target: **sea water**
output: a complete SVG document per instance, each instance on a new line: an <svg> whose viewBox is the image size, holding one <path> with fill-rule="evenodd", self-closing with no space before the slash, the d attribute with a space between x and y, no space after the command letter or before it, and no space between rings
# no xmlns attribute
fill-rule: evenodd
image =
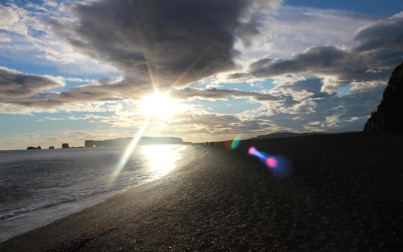
<svg viewBox="0 0 403 252"><path fill-rule="evenodd" d="M183 154L188 147L184 145L145 145L136 147L122 170L117 168L124 150L123 148L93 148L37 150L0 151L0 243L12 237L34 229L100 202L114 194L130 187L142 184L160 178L176 167L177 161L181 159Z"/></svg>

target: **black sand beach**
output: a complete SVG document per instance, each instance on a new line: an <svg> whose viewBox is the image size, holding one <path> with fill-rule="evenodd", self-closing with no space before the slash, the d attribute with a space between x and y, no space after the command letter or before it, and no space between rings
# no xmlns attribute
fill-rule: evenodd
<svg viewBox="0 0 403 252"><path fill-rule="evenodd" d="M97 205L33 231L11 239L0 244L0 251L157 251L180 251L187 250L210 251L249 251L397 251L403 249L403 134L366 136L357 133L298 137L278 139L244 141L237 150L228 150L218 143L209 147L194 146L195 161L191 163L184 161L175 171L160 180L130 189ZM283 156L293 163L292 175L287 178L276 178L257 158L247 154L247 149L252 145L264 152Z"/></svg>

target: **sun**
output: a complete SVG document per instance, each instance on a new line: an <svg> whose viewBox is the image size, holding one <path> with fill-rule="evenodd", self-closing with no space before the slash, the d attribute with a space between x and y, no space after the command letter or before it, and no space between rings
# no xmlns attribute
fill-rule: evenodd
<svg viewBox="0 0 403 252"><path fill-rule="evenodd" d="M143 100L140 103L140 110L144 113L148 115L155 116L163 118L168 118L175 114L177 111L177 105L176 101L168 96L168 95L169 94L157 92L147 97Z"/></svg>

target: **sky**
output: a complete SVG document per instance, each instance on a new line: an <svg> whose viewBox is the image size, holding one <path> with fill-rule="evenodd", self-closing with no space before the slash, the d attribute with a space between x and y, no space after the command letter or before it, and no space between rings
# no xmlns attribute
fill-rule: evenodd
<svg viewBox="0 0 403 252"><path fill-rule="evenodd" d="M54 0L38 0L34 1L2 0L0 4L0 150L24 149L28 146L57 147L66 142L73 146L83 146L86 139L99 140L134 136L139 129L146 125L143 135L181 137L184 141L197 142L229 140L239 136L244 139L277 132L334 132L361 131L366 121L382 99L382 93L394 68L403 61L403 2L392 0L323 1L315 0L121 0Z"/></svg>

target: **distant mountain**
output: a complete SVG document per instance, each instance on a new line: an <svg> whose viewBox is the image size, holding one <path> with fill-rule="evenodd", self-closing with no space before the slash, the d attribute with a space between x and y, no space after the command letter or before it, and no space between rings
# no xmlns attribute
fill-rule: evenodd
<svg viewBox="0 0 403 252"><path fill-rule="evenodd" d="M266 139L279 138L283 138L301 136L306 136L323 134L325 133L315 132L300 133L288 132L276 132L278 133L273 133L265 135L261 135L254 138L252 139Z"/></svg>
<svg viewBox="0 0 403 252"><path fill-rule="evenodd" d="M86 148L93 147L113 147L126 146L133 140L132 136L127 138L122 138L103 140L85 140L85 146ZM164 144L182 144L184 143L182 139L181 138L173 137L141 137L141 138L138 143L140 145Z"/></svg>
<svg viewBox="0 0 403 252"><path fill-rule="evenodd" d="M403 63L394 69L390 79L387 86L384 91L383 95L383 99L377 108L377 112L372 112L371 116L366 123L363 131L366 133L377 133L382 132L403 131Z"/></svg>

